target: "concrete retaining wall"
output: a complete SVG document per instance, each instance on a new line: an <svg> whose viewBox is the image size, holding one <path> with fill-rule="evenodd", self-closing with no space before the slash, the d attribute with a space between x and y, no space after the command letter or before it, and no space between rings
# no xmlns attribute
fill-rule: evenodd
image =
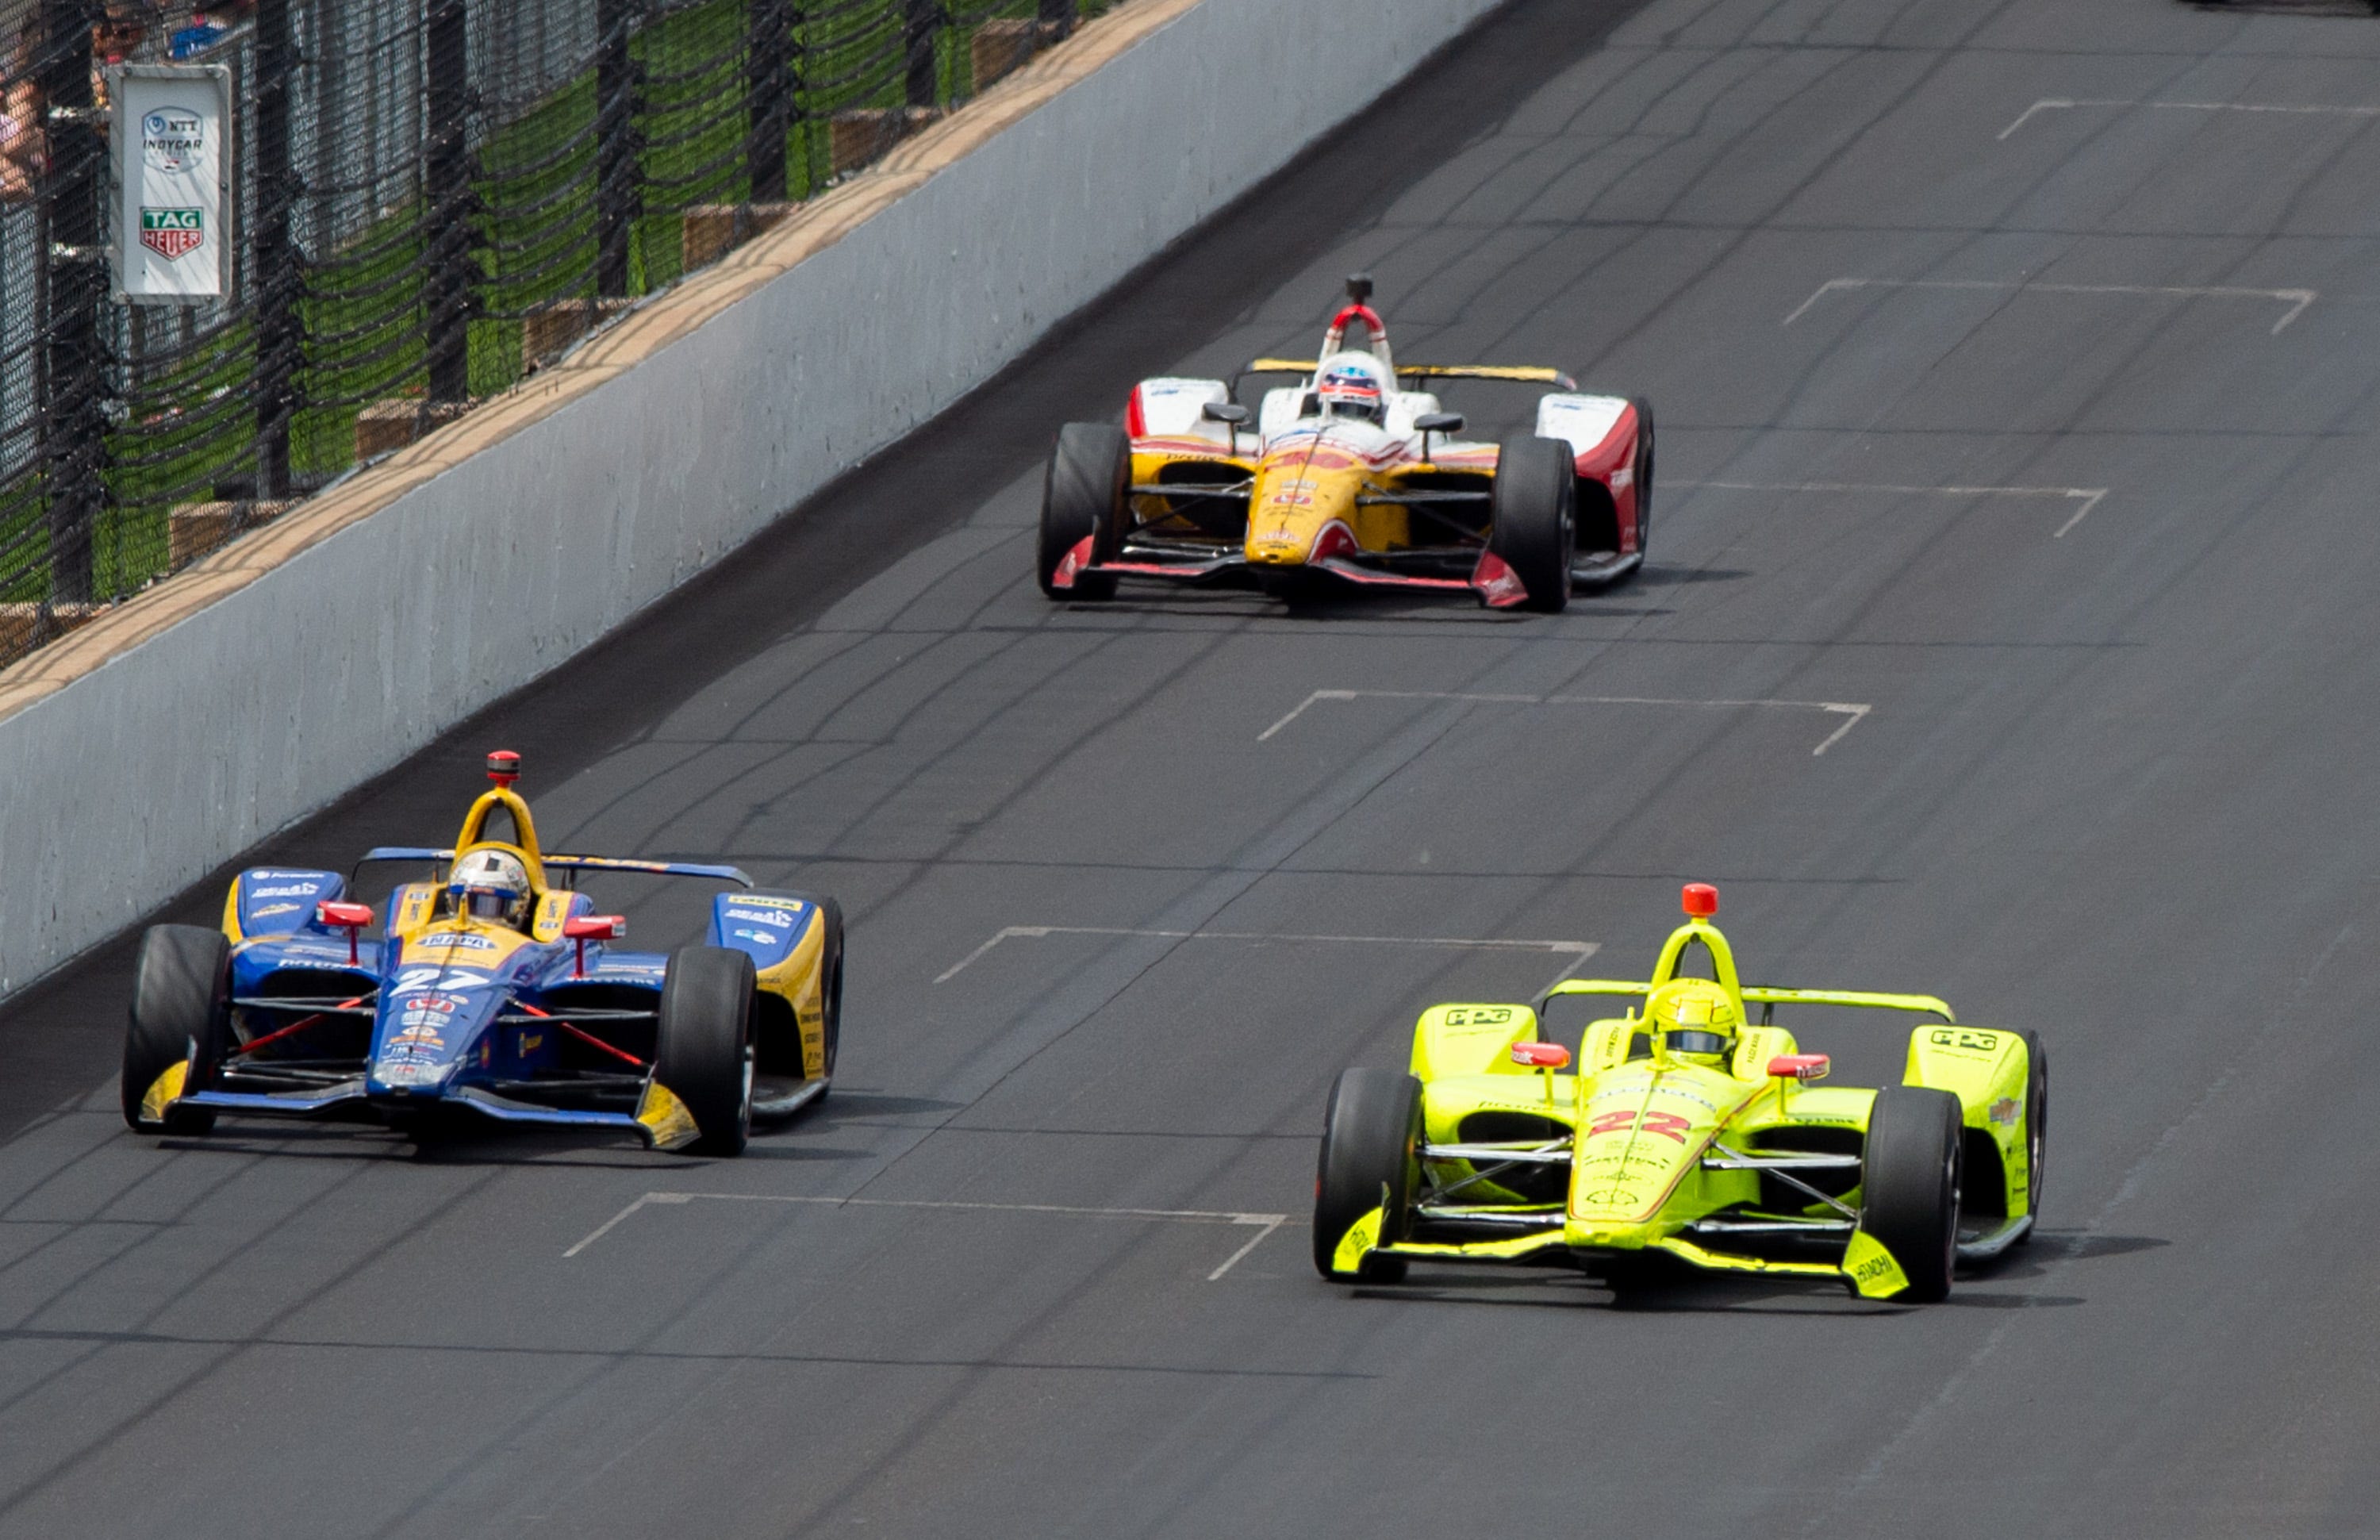
<svg viewBox="0 0 2380 1540"><path fill-rule="evenodd" d="M937 165L923 140L905 189L821 245L816 229L763 238L810 242L784 270L577 390L492 439L466 423L416 448L419 474L385 501L216 590L184 587L186 612L0 718L0 993L16 988L123 928L245 847L396 763L456 720L559 664L1011 360L1050 327L1355 112L1494 5L1495 0L1137 0L1067 44L1112 52L1087 75L1007 100L1016 115ZM997 94L968 111L999 115Z"/></svg>

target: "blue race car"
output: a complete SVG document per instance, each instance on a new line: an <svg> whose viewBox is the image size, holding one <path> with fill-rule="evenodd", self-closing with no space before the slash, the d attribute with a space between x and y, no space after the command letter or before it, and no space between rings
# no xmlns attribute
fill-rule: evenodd
<svg viewBox="0 0 2380 1540"><path fill-rule="evenodd" d="M635 1132L654 1147L731 1157L744 1149L754 1118L783 1118L827 1095L836 1056L842 988L843 918L830 897L727 891L712 898L708 942L662 955L615 949L625 924L567 885L585 870L709 879L751 888L736 867L542 853L527 803L513 790L520 758L502 751L487 762L495 787L473 803L452 849L378 847L363 862L435 863L437 878L395 887L382 940L365 938L375 917L337 872L255 867L232 883L220 930L170 924L149 928L140 952L120 1085L126 1120L138 1133L200 1135L222 1115L355 1119L411 1127L445 1110L465 1109L499 1122Z"/></svg>

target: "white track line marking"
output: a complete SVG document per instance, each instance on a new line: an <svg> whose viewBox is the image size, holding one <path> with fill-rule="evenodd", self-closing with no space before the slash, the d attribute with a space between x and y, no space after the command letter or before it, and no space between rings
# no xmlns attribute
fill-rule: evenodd
<svg viewBox="0 0 2380 1540"><path fill-rule="evenodd" d="M1813 749L1813 757L1822 756L1874 709L1873 704L1782 699L1713 699L1556 695L1541 696L1451 692L1331 689L1312 691L1303 702L1258 735L1257 742L1267 741L1299 718L1308 708L1321 701L1351 701L1361 698L1386 698L1537 705L1641 705L1707 709L1787 709L1814 710L1847 716L1849 720Z"/></svg>
<svg viewBox="0 0 2380 1540"><path fill-rule="evenodd" d="M2129 99L2043 99L2033 103L1996 137L2003 142L2034 115L2046 111L2094 108L2108 109L2136 107L2202 112L2231 112L2275 115L2380 117L2380 106L2216 103Z"/></svg>
<svg viewBox="0 0 2380 1540"><path fill-rule="evenodd" d="M575 1257L639 1209L650 1205L682 1205L697 1201L745 1202L838 1207L866 1207L1049 1215L1094 1219L1210 1224L1257 1227L1258 1233L1236 1250L1208 1276L1207 1282L1218 1281L1276 1230L1295 1221L1287 1214L928 1200L896 1200L754 1194L655 1192L644 1194L563 1254L565 1258Z"/></svg>
<svg viewBox="0 0 2380 1540"><path fill-rule="evenodd" d="M1018 926L1004 928L932 981L936 984L946 982L1007 940L1043 939L1055 935L1154 938L1158 939L1363 944L1561 952L1572 953L1572 966L1599 951L1598 942L1562 940L1217 931L1094 927Z"/></svg>
<svg viewBox="0 0 2380 1540"><path fill-rule="evenodd" d="M1790 327L1830 292L1874 287L2108 295L2129 295L2187 298L2252 298L2277 302L2289 306L2270 330L2277 335L2319 297L2316 290L2306 288L2271 289L2222 285L2202 286L2045 283L2027 280L1905 280L1861 277L1828 279L1780 322Z"/></svg>
<svg viewBox="0 0 2380 1540"><path fill-rule="evenodd" d="M2060 539L2080 522L2111 491L2107 488L2027 486L1928 486L1892 484L1827 482L1774 483L1714 480L1666 482L1675 488L1805 493L1876 492L1901 495L1925 495L1959 497L2002 496L2023 498L2062 498L2079 501L2081 506L2050 538Z"/></svg>

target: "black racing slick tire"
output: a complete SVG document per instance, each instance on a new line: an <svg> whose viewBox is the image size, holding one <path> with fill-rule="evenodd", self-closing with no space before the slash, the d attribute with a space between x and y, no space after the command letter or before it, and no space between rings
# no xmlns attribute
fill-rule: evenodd
<svg viewBox="0 0 2380 1540"><path fill-rule="evenodd" d="M136 964L133 995L121 1069L120 1093L127 1125L142 1134L203 1134L212 1128L215 1114L201 1109L175 1109L159 1121L143 1117L142 1105L149 1089L175 1065L188 1063L192 1070L185 1087L196 1090L214 1078L229 1040L230 945L222 932L200 927L161 924L144 934Z"/></svg>
<svg viewBox="0 0 2380 1540"><path fill-rule="evenodd" d="M1113 560L1120 552L1128 508L1131 460L1129 437L1118 427L1099 423L1068 423L1061 429L1048 466L1037 556L1037 577L1045 595L1053 600L1105 600L1113 597L1116 586L1114 576L1094 573L1079 575L1070 588L1061 588L1053 584L1058 566L1086 538L1093 540L1093 561Z"/></svg>
<svg viewBox="0 0 2380 1540"><path fill-rule="evenodd" d="M1653 512L1656 446L1654 410L1649 399L1640 396L1632 400L1638 420L1637 453L1635 458L1634 490L1636 509L1635 523L1636 548L1640 559L1646 555Z"/></svg>
<svg viewBox="0 0 2380 1540"><path fill-rule="evenodd" d="M2048 1059L2038 1033L2028 1028L2020 1034L2025 1044L2028 1061L2028 1076L2023 1115L2028 1161L2027 1212L2034 1220L2014 1243L2021 1246L2030 1243L2039 1229L2049 1112Z"/></svg>
<svg viewBox="0 0 2380 1540"><path fill-rule="evenodd" d="M1422 1088L1419 1081L1406 1073L1354 1067L1342 1072L1332 1087L1318 1156L1313 1243L1314 1262L1323 1277L1336 1282L1394 1282L1405 1276L1405 1261L1397 1257L1368 1256L1354 1276L1333 1271L1336 1248L1350 1228L1387 1199L1380 1240L1390 1242L1406 1238L1422 1130Z"/></svg>
<svg viewBox="0 0 2380 1540"><path fill-rule="evenodd" d="M1575 466L1566 442L1534 436L1505 441L1501 445L1491 497L1491 518L1488 549L1511 567L1527 592L1526 607L1548 613L1564 610L1570 596L1576 532Z"/></svg>
<svg viewBox="0 0 2380 1540"><path fill-rule="evenodd" d="M654 1079L683 1101L698 1133L687 1150L695 1154L731 1158L743 1152L749 1136L754 1068L752 1023L756 974L751 957L741 951L690 945L672 953L661 995Z"/></svg>
<svg viewBox="0 0 2380 1540"><path fill-rule="evenodd" d="M1958 1097L1946 1091L1900 1085L1878 1091L1871 1112L1864 1158L1861 1230L1888 1249L1909 1280L1901 1298L1913 1303L1937 1303L1949 1293L1955 1259L1962 1171L1961 1110Z"/></svg>
<svg viewBox="0 0 2380 1540"><path fill-rule="evenodd" d="M844 921L838 901L823 895L816 900L825 917L826 929L821 957L822 976L820 985L823 1038L821 1080L831 1080L837 1058L843 994ZM820 1100L828 1093L821 1089Z"/></svg>

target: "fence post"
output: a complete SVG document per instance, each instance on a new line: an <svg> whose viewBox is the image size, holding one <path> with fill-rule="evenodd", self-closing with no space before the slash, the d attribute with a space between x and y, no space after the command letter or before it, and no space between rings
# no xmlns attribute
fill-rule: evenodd
<svg viewBox="0 0 2380 1540"><path fill-rule="evenodd" d="M470 236L468 28L468 0L427 0L425 199L429 236L427 253L427 355L430 399L434 403L462 403L468 397L468 327L471 295Z"/></svg>
<svg viewBox="0 0 2380 1540"><path fill-rule="evenodd" d="M105 362L101 321L107 298L105 254L102 245L106 150L92 89L92 30L106 17L103 0L42 0L38 76L39 97L46 105L49 164L41 187L43 251L48 270L42 446L47 476L48 540L52 602L83 602L92 598L93 540L105 498Z"/></svg>
<svg viewBox="0 0 2380 1540"><path fill-rule="evenodd" d="M938 42L942 18L940 0L905 0L905 36L906 54L906 99L908 106L929 108L937 104L939 94Z"/></svg>
<svg viewBox="0 0 2380 1540"><path fill-rule="evenodd" d="M785 0L749 0L747 50L747 93L748 133L746 152L750 201L779 201L787 198L787 141L790 126L790 15Z"/></svg>
<svg viewBox="0 0 2380 1540"><path fill-rule="evenodd" d="M1046 34L1045 42L1060 40L1069 36L1075 21L1076 0L1038 0L1038 18Z"/></svg>
<svg viewBox="0 0 2380 1540"><path fill-rule="evenodd" d="M597 291L603 297L625 297L629 292L631 243L638 203L636 179L635 69L629 48L634 0L598 0L596 14L599 35L596 123Z"/></svg>
<svg viewBox="0 0 2380 1540"><path fill-rule="evenodd" d="M264 500L288 496L291 427L297 406L296 377L303 338L298 302L303 279L291 224L298 191L290 157L290 96L297 62L290 27L290 0L257 0L252 96L255 109L254 177L256 210L251 252L256 304L257 379L254 392L258 470L256 496Z"/></svg>

